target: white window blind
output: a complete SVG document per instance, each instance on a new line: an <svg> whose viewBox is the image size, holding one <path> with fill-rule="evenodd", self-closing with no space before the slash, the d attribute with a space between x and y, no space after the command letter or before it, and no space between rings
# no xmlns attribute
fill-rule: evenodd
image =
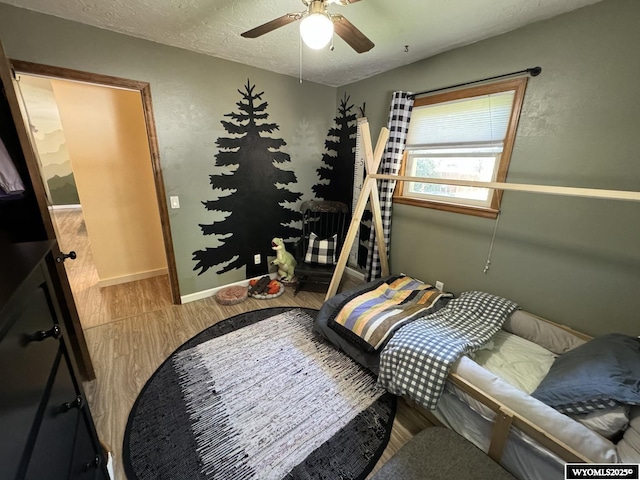
<svg viewBox="0 0 640 480"><path fill-rule="evenodd" d="M403 174L410 177L459 180L464 181L505 181L508 169L527 82L525 76L431 95L416 99L412 112L402 166ZM496 218L500 208L500 195L493 189L413 181L398 182L394 196L394 202L491 218Z"/></svg>
<svg viewBox="0 0 640 480"><path fill-rule="evenodd" d="M507 91L430 105L421 106L413 108L407 140L407 148L441 145L456 145L468 143L502 142L505 138L512 108L515 91Z"/></svg>

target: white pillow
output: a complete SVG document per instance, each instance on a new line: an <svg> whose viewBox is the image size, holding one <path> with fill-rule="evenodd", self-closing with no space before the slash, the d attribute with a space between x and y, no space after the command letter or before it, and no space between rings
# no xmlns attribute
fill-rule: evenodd
<svg viewBox="0 0 640 480"><path fill-rule="evenodd" d="M570 417L586 426L592 430L606 438L611 439L626 429L629 423L629 407L625 405L621 405L613 408L598 410L583 414L579 414L569 415Z"/></svg>
<svg viewBox="0 0 640 480"><path fill-rule="evenodd" d="M617 449L621 463L640 463L640 406L635 406L630 408L629 419L630 419L629 426L625 432L623 437L617 445Z"/></svg>

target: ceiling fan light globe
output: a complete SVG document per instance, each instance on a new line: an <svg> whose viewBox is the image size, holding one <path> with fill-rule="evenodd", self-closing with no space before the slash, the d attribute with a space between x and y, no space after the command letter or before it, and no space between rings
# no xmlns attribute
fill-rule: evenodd
<svg viewBox="0 0 640 480"><path fill-rule="evenodd" d="M300 34L305 44L311 48L317 50L326 46L330 41L333 35L334 29L332 20L327 15L320 13L314 13L303 18L300 24Z"/></svg>

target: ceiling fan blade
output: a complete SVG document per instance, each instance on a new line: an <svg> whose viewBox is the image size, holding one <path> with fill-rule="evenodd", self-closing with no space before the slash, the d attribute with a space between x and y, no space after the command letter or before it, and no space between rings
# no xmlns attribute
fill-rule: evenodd
<svg viewBox="0 0 640 480"><path fill-rule="evenodd" d="M345 6L359 1L361 0L329 0L326 2L330 4L332 3L341 5Z"/></svg>
<svg viewBox="0 0 640 480"><path fill-rule="evenodd" d="M249 38L256 38L295 21L301 18L302 15L299 13L290 13L282 16L264 24L254 28L241 34L242 37Z"/></svg>
<svg viewBox="0 0 640 480"><path fill-rule="evenodd" d="M374 47L374 43L368 38L349 21L341 15L332 15L332 19L334 23L334 31L348 44L358 53L363 53L369 51Z"/></svg>

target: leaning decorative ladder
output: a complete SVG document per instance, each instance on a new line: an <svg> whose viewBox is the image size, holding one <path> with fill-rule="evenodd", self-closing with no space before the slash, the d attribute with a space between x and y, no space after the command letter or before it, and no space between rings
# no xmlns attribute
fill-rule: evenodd
<svg viewBox="0 0 640 480"><path fill-rule="evenodd" d="M364 163L367 174L362 187L336 268L326 295L326 301L335 295L346 267L350 251L357 234L366 203L370 199L370 203L383 276L389 275L388 257L384 238L377 180L390 180L489 188L493 189L581 197L640 202L640 192L540 185L441 179L377 174L389 135L389 130L383 126L373 151L369 126L366 121L360 124L361 144L364 151ZM449 376L452 383L497 413L488 454L493 460L499 461L512 425L567 462L590 462L590 460L543 429L520 415L452 371ZM562 325L554 324L584 338L589 337ZM430 419L435 420L434 416L423 410Z"/></svg>

